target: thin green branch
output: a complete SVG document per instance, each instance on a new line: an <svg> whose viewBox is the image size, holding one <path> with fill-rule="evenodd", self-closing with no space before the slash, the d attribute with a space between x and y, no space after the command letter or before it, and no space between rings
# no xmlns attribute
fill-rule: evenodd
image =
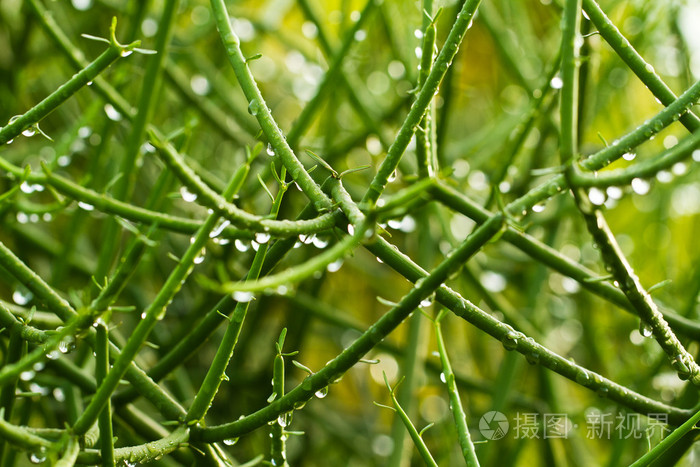
<svg viewBox="0 0 700 467"><path fill-rule="evenodd" d="M126 373L137 353L158 321L164 317L167 307L193 269L195 258L200 255L204 246L209 239L209 235L215 227L220 217L217 213L211 213L192 240L187 250L154 299L142 314L142 318L130 336L119 356L115 361L112 368L98 388L96 393L88 406L73 426L73 431L78 434L83 434L92 426L119 383L122 376ZM249 166L243 165L235 172L223 195L223 199L229 199L236 193L247 173Z"/></svg>
<svg viewBox="0 0 700 467"><path fill-rule="evenodd" d="M29 110L0 129L0 145L6 144L25 131L30 131L31 127L36 124L83 87L95 79L99 74L120 57L127 56L141 43L137 41L127 45L121 45L115 40L111 40L107 49L102 54L47 97ZM110 37L114 37L116 25L116 18L114 18L110 30Z"/></svg>
<svg viewBox="0 0 700 467"><path fill-rule="evenodd" d="M464 4L453 25L443 46L435 60L434 65L403 123L363 198L361 204L362 208L373 208L386 186L391 175L396 169L407 147L447 71L457 53L459 47L466 32L470 26L481 0L467 0Z"/></svg>
<svg viewBox="0 0 700 467"><path fill-rule="evenodd" d="M466 239L464 243L430 273L421 278L399 303L378 320L354 342L323 368L307 378L283 397L277 399L265 407L250 415L234 422L214 427L201 428L192 433L194 438L203 441L213 441L240 436L274 419L281 414L288 412L313 397L316 391L326 387L360 360L370 350L393 330L430 295L445 289L444 282L454 273L487 242L497 234L503 222L501 215L496 215ZM382 239L377 237L376 245Z"/></svg>
<svg viewBox="0 0 700 467"><path fill-rule="evenodd" d="M671 90L661 79L655 71L653 66L647 63L604 13L595 0L583 0L583 7L600 34L620 57L656 97L667 107L677 100L675 95ZM689 108L689 112L682 115L679 120L689 131L694 132L700 128L700 119Z"/></svg>
<svg viewBox="0 0 700 467"><path fill-rule="evenodd" d="M175 148L157 136L155 132L151 132L151 141L159 149L158 153L183 183L187 185L205 205L238 226L243 226L258 232L263 232L270 235L287 236L316 232L333 227L335 221L332 213L325 213L315 219L294 221L286 220L276 220L266 219L249 213L232 204L206 185L194 171L188 166Z"/></svg>
<svg viewBox="0 0 700 467"><path fill-rule="evenodd" d="M450 400L450 406L454 419L463 456L468 467L478 467L479 463L469 431L466 419L466 414L462 405L455 377L450 363L441 329L441 319L445 316L442 310L434 322L434 327L437 343L438 350L448 391Z"/></svg>
<svg viewBox="0 0 700 467"><path fill-rule="evenodd" d="M215 20L230 63L241 87L249 103L248 111L257 119L265 136L280 158L291 176L313 203L317 211L326 211L332 208L331 202L311 177L295 155L274 119L248 67L247 62L240 48L240 40L233 30L224 0L210 0Z"/></svg>
<svg viewBox="0 0 700 467"><path fill-rule="evenodd" d="M396 397L395 392L400 382L393 388L391 387L385 373L384 375L385 383L390 392L390 395L395 412L396 412L404 425L410 436L424 463L429 466L434 467L438 466L428 448L407 414L400 405Z"/></svg>

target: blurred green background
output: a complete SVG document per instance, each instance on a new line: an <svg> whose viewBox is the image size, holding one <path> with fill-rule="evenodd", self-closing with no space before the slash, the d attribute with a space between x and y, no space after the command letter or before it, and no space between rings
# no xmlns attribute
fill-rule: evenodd
<svg viewBox="0 0 700 467"><path fill-rule="evenodd" d="M509 136L519 128L536 93L548 92L543 111L499 186L507 203L550 176L541 172L558 164L556 81L546 79L559 48L561 10L557 1L485 1L436 99L438 155L442 172L458 190L483 204L509 150ZM500 343L452 315L444 324L448 351L463 386L462 395L474 441L485 441L478 422L487 411L498 410L507 416L511 430L504 438L476 445L482 465L623 465L635 460L660 439L630 436L629 426L615 431L628 412L608 400L504 350ZM698 395L676 377L655 341L641 337L638 319L585 291L574 281L546 268L504 242L497 242L483 249L451 285L469 300L501 317L513 313L536 329L538 342L586 367L636 391L675 406L691 407ZM282 327L288 327L287 349L300 351L296 359L316 371L360 334L350 324L364 329L388 309L376 297L398 302L411 285L361 248L339 268L289 288L286 294L262 295L255 302L207 424L227 423L262 406L269 395L274 343ZM416 86L422 2L385 0L360 29L342 67L346 81L334 80L310 129L296 144L323 156L338 171L370 163L373 169L348 176L343 181L356 200L360 199L408 110ZM244 159L244 146L254 144L259 133L226 59L207 1L182 0L153 123L166 132L184 129L189 160L214 180L224 181ZM645 186L606 190L606 215L623 250L646 287L669 280L653 297L663 307L698 320L700 179L693 167L700 159L698 150L693 158L659 174ZM286 133L316 92L330 61L319 42L320 32L336 51L365 3L356 1L309 1L324 30L317 27L294 0L228 2L232 21L246 55L263 54L249 65L279 125ZM392 428L398 421L394 414L371 403L389 401L382 370L394 384L406 370L408 324L402 326L368 357L382 361L376 365L357 364L325 397L296 412L290 429L305 432L288 440L291 465L408 465L410 454L398 462ZM21 194L0 206L0 239L47 281L75 301L89 302L106 215L71 204L58 207L49 190ZM43 131L54 139L18 137L0 156L38 171L40 160L55 161L60 173L99 191L110 188L130 125L86 87L40 123ZM654 1L601 1L601 7L677 95L700 78L700 4L691 0ZM597 34L586 36L582 74L581 153L591 154L630 131L663 108ZM0 11L0 122L24 112L74 74L66 59L22 1L3 0ZM106 36L112 16L119 18L118 37L123 43L137 37L149 49L159 26L162 1L77 0L44 2L70 39L92 60L105 46L79 35ZM474 221L431 202L389 222L390 241L425 268L431 268L473 229ZM412 419L419 428L435 423L423 436L440 465L459 465L461 459L444 386L439 379L434 335L425 319L417 357L429 363L414 387ZM528 233L603 276L602 263L570 196L564 194L532 210L521 220ZM176 297L139 360L149 367L220 298L190 279ZM165 232L143 261L118 303L144 309L175 265L167 253L181 254L189 237ZM205 261L197 266L193 276L239 279L246 271L254 253L249 240L209 243ZM31 426L63 426L63 409L50 368L22 385L47 396L28 399ZM221 339L221 331L164 383L182 403L190 403ZM148 56L135 54L115 64L104 75L132 104L137 101ZM564 413L575 425L564 439L517 436L523 414L536 414L541 436L545 414ZM676 144L687 131L675 123L614 167L644 159ZM133 202L142 206L163 166L146 145ZM241 462L269 449L267 431L261 428L227 449ZM237 202L243 208L264 216L270 203L253 175ZM202 219L207 209L183 200L175 184L163 210L186 217ZM335 237L323 234L289 254L278 271L314 256ZM33 302L11 276L0 270L0 298L28 308ZM415 170L415 145L410 145L388 194L408 185ZM444 40L459 2L445 0L438 26L438 45ZM588 423L601 412L615 419L609 436L590 436ZM307 200L293 188L284 203L282 216L293 218ZM127 336L140 312L113 315L111 323ZM275 190L264 150L252 167ZM140 442L127 426L116 428L121 443ZM288 388L301 381L305 373L288 365ZM696 466L700 453L691 450L684 463ZM84 362L87 349L79 345L72 358ZM0 190L6 192L15 182L2 175ZM351 99L362 101L367 115L358 112ZM139 401L139 408L158 418L152 407ZM220 112L207 115L202 105L214 106ZM583 33L593 33L595 27L584 21ZM299 157L308 168L314 162L304 154ZM688 349L696 355L698 343L688 342Z"/></svg>

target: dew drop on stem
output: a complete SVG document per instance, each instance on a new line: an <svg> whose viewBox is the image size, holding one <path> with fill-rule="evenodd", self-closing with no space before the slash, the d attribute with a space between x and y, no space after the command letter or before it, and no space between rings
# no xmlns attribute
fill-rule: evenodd
<svg viewBox="0 0 700 467"><path fill-rule="evenodd" d="M344 260L340 259L328 264L326 268L328 272L336 272L341 268L343 264L343 261Z"/></svg>
<svg viewBox="0 0 700 467"><path fill-rule="evenodd" d="M190 192L186 186L182 186L180 189L180 193L183 200L183 201L188 202L194 202L197 198L197 194L195 193Z"/></svg>
<svg viewBox="0 0 700 467"><path fill-rule="evenodd" d="M644 179L638 178L634 178L631 183L632 190L639 195L644 195L648 193L650 189L650 183Z"/></svg>
<svg viewBox="0 0 700 467"><path fill-rule="evenodd" d="M328 393L328 387L323 387L315 392L315 397L322 399L326 397Z"/></svg>
<svg viewBox="0 0 700 467"><path fill-rule="evenodd" d="M28 454L29 461L33 464L40 464L45 462L47 457L46 454L46 449L42 447L40 449L33 451Z"/></svg>
<svg viewBox="0 0 700 467"><path fill-rule="evenodd" d="M228 446L232 446L234 445L238 442L238 438L232 438L228 439L224 439L222 443Z"/></svg>
<svg viewBox="0 0 700 467"><path fill-rule="evenodd" d="M256 233L255 236L255 242L259 244L264 244L268 243L271 237L269 234L265 233Z"/></svg>
<svg viewBox="0 0 700 467"><path fill-rule="evenodd" d="M94 206L88 203L87 203L80 201L78 204L79 208L85 211L87 211L89 212L94 210Z"/></svg>
<svg viewBox="0 0 700 467"><path fill-rule="evenodd" d="M235 239L234 242L235 249L241 252L245 252L249 250L250 246L239 239Z"/></svg>
<svg viewBox="0 0 700 467"><path fill-rule="evenodd" d="M312 240L312 244L317 248L319 249L323 249L327 247L329 243L327 239L322 239L316 236L314 236Z"/></svg>
<svg viewBox="0 0 700 467"><path fill-rule="evenodd" d="M252 292L244 291L236 291L232 293L232 298L236 301L240 303L246 303L251 301L254 299L254 295Z"/></svg>
<svg viewBox="0 0 700 467"><path fill-rule="evenodd" d="M653 334L652 328L646 323L644 321L640 320L639 332L643 337L648 338L652 336Z"/></svg>
<svg viewBox="0 0 700 467"><path fill-rule="evenodd" d="M19 287L13 292L12 299L17 305L23 306L26 305L30 302L33 297L33 293L27 289L23 287Z"/></svg>
<svg viewBox="0 0 700 467"><path fill-rule="evenodd" d="M206 250L207 249L203 248L202 249L198 255L193 259L194 264L200 264L204 261L206 252Z"/></svg>
<svg viewBox="0 0 700 467"><path fill-rule="evenodd" d="M248 109L249 114L254 115L252 116L257 116L260 111L261 104L260 103L257 99L253 99L249 102Z"/></svg>
<svg viewBox="0 0 700 467"><path fill-rule="evenodd" d="M230 223L230 221L222 218L218 221L216 225L212 230L209 235L210 238L215 238L219 236Z"/></svg>
<svg viewBox="0 0 700 467"><path fill-rule="evenodd" d="M112 104L107 103L104 107L104 110L108 118L113 121L117 122L121 120L122 116L120 112L116 110Z"/></svg>
<svg viewBox="0 0 700 467"><path fill-rule="evenodd" d="M580 370L577 374L575 379L578 384L585 386L589 384L590 382L590 377L587 371L583 370Z"/></svg>
<svg viewBox="0 0 700 467"><path fill-rule="evenodd" d="M275 152L271 144L269 142L266 149L267 156L273 157L275 156Z"/></svg>

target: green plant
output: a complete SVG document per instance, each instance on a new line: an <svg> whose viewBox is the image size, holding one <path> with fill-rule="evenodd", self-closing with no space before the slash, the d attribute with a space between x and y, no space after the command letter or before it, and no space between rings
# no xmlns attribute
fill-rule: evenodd
<svg viewBox="0 0 700 467"><path fill-rule="evenodd" d="M20 465L23 450L31 462L58 465L159 463L170 465L304 464L407 465L413 455L429 465L598 464L693 462L700 378L698 363L700 272L692 230L700 212L698 176L688 165L700 160L700 120L693 109L700 95L695 64L700 52L680 18L697 10L679 0L667 8L634 1L599 6L594 0L420 2L420 7L390 0L237 2L165 0L161 2L75 0L70 4L26 0L0 5L0 32L11 39L2 63L0 150L0 209L4 228L0 237L0 339L4 361L0 373L0 466ZM609 412L646 423L613 437L583 435L583 426L599 434ZM659 75L637 50L666 57ZM517 436L505 437L504 412ZM614 24L624 24L632 44Z"/></svg>

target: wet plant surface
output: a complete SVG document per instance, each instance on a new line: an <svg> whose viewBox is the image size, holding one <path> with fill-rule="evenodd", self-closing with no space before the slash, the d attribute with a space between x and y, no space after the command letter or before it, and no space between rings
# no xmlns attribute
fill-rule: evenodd
<svg viewBox="0 0 700 467"><path fill-rule="evenodd" d="M28 465L486 465L696 465L695 425L700 419L698 350L700 275L695 234L700 213L700 122L695 105L700 97L700 9L692 2L600 2L594 0L462 1L195 1L15 0L0 3L0 122L0 356L0 467Z"/></svg>

